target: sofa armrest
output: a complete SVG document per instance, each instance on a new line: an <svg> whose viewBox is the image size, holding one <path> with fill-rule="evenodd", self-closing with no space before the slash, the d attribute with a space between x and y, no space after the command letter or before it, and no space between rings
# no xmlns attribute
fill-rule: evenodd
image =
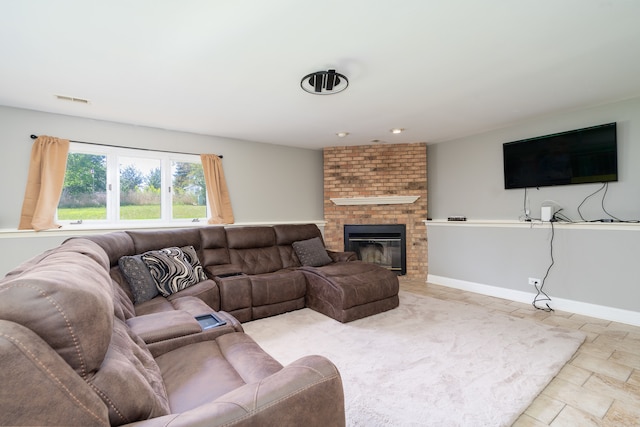
<svg viewBox="0 0 640 427"><path fill-rule="evenodd" d="M238 426L277 425L283 427L304 425L306 427L345 426L344 394L340 374L332 362L321 356L305 356L259 382L246 384L208 403L184 413L173 414L127 425L151 427L170 425L174 427L189 426Z"/></svg>
<svg viewBox="0 0 640 427"><path fill-rule="evenodd" d="M350 251L338 252L327 250L327 252L329 256L332 260L334 262L343 262L354 261L358 260L357 254L354 252Z"/></svg>
<svg viewBox="0 0 640 427"><path fill-rule="evenodd" d="M202 332L202 328L196 319L188 312L180 310L169 311L138 316L126 320L127 324L135 334L148 344L169 339L193 334Z"/></svg>
<svg viewBox="0 0 640 427"><path fill-rule="evenodd" d="M204 330L199 333L177 337L149 344L147 346L149 350L154 358L181 347L200 342L214 340L220 336L225 334L244 331L239 321L226 312L221 311L215 313L228 323L224 325Z"/></svg>
<svg viewBox="0 0 640 427"><path fill-rule="evenodd" d="M136 335L143 339L152 355L156 357L180 347L199 342L214 340L225 333L244 332L240 322L231 315L223 311L216 312L217 316L226 322L227 324L204 330L192 314L186 311L176 310L139 316L128 319L126 323Z"/></svg>
<svg viewBox="0 0 640 427"><path fill-rule="evenodd" d="M241 266L233 264L221 264L219 265L214 265L204 266L204 269L208 277L212 278L212 279L242 274L243 272Z"/></svg>

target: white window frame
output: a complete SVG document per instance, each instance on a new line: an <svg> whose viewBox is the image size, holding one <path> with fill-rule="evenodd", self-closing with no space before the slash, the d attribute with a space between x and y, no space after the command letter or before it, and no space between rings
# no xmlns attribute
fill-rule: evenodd
<svg viewBox="0 0 640 427"><path fill-rule="evenodd" d="M171 162L201 163L200 155L192 154L172 153L149 150L107 146L103 145L93 145L71 142L68 153L94 154L106 156L107 184L106 191L107 195L106 202L107 218L103 220L56 220L59 224L71 229L72 227L89 228L96 226L122 225L128 228L132 226L156 226L164 224L173 225L181 223L190 224L206 222L207 218L210 214L208 195L206 199L206 217L186 219L182 218L174 219L172 201L173 195ZM161 219L127 220L120 219L120 186L119 159L124 157L154 160L159 160L161 165Z"/></svg>

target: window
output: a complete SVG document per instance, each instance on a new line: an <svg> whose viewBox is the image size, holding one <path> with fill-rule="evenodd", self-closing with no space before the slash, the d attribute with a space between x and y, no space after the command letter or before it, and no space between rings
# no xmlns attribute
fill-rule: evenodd
<svg viewBox="0 0 640 427"><path fill-rule="evenodd" d="M162 218L162 172L162 161L158 159L129 157L119 156L118 161L119 195L119 212L118 219L123 220L157 220Z"/></svg>
<svg viewBox="0 0 640 427"><path fill-rule="evenodd" d="M163 221L182 220L197 221L207 217L206 191L203 171L199 156L146 151L103 146L91 146L79 143L71 143L68 158L63 190L57 212L58 220L72 224L95 222L111 223L129 221Z"/></svg>
<svg viewBox="0 0 640 427"><path fill-rule="evenodd" d="M206 188L203 170L201 163L185 162L181 162L173 161L171 165L172 185L173 190L172 205L172 218L180 219L199 218L203 218L207 216L206 203Z"/></svg>
<svg viewBox="0 0 640 427"><path fill-rule="evenodd" d="M94 154L70 151L67 158L67 166L63 189L58 208L58 220L107 220L107 159L106 155L96 153Z"/></svg>

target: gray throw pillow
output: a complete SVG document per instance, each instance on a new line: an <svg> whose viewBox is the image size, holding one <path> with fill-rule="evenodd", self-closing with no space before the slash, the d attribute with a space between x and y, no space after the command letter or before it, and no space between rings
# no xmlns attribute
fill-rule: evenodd
<svg viewBox="0 0 640 427"><path fill-rule="evenodd" d="M187 246L182 248L174 247L166 248L156 251L150 251L141 255L142 260L146 265L152 277L159 292L166 297L177 292L202 281L207 278L197 256L195 249L191 246Z"/></svg>
<svg viewBox="0 0 640 427"><path fill-rule="evenodd" d="M155 282L142 258L142 255L135 255L131 256L124 256L120 258L118 262L120 269L128 282L134 298L134 304L138 304L153 299L159 292Z"/></svg>
<svg viewBox="0 0 640 427"><path fill-rule="evenodd" d="M297 241L292 243L292 246L302 265L307 266L319 267L328 264L332 262L332 260L329 256L320 238L315 236L314 238L302 241Z"/></svg>

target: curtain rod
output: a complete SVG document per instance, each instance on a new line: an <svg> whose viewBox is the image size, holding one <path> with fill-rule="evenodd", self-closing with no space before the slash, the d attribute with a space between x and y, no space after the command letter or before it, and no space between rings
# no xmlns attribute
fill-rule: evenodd
<svg viewBox="0 0 640 427"><path fill-rule="evenodd" d="M110 147L130 149L136 150L158 152L174 154L197 155L201 155L197 153L182 152L163 150L158 150L143 148L136 148L117 145L113 145L105 144L90 142L70 140L70 142L101 146ZM37 139L39 136L32 134L30 136L31 139ZM221 155L216 155L221 159L224 157Z"/></svg>

